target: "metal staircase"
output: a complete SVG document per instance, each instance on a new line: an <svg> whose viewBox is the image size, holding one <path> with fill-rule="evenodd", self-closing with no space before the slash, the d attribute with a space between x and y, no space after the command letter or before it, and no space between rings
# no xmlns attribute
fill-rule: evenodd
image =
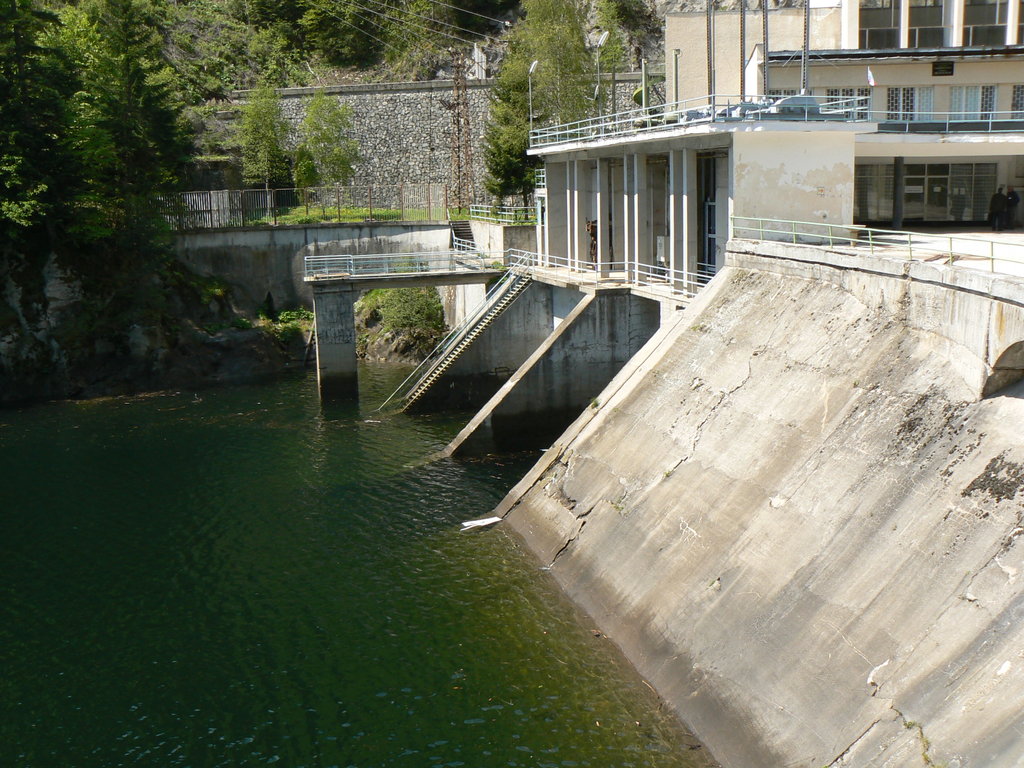
<svg viewBox="0 0 1024 768"><path fill-rule="evenodd" d="M461 324L451 331L431 353L377 410L381 410L392 401L401 401L400 410L405 410L420 398L430 387L461 355L500 314L525 290L533 279L528 275L510 270L488 291L487 296Z"/></svg>

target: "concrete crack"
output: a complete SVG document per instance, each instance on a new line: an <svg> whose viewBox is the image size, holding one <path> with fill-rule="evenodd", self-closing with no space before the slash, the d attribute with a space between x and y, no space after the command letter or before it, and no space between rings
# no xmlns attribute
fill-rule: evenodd
<svg viewBox="0 0 1024 768"><path fill-rule="evenodd" d="M863 740L871 730L881 722L881 718L877 718L868 725L866 729L859 734L840 754L830 762L826 764L826 768L832 768L840 764L859 742Z"/></svg>
<svg viewBox="0 0 1024 768"><path fill-rule="evenodd" d="M587 520L583 518L575 534L567 540L554 556L548 568L551 568L559 558L568 548L572 544L577 541L582 532L582 531L586 524Z"/></svg>

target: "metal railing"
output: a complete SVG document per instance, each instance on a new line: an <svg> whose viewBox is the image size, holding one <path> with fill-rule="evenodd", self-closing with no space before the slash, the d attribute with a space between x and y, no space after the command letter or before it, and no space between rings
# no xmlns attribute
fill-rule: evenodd
<svg viewBox="0 0 1024 768"><path fill-rule="evenodd" d="M716 94L709 97L700 97L651 107L635 109L571 123L534 129L530 135L530 147L540 147L561 143L663 130L669 128L688 127L714 123L767 120L784 121L827 121L858 122L867 121L870 108L870 96L856 96L835 98L804 95L784 96L746 97Z"/></svg>
<svg viewBox="0 0 1024 768"><path fill-rule="evenodd" d="M908 113L897 111L876 110L869 113L869 120L879 123L879 132L926 133L946 133L969 132L995 133L1002 132L1024 132L1024 113L1019 110L1008 111L944 112Z"/></svg>
<svg viewBox="0 0 1024 768"><path fill-rule="evenodd" d="M509 225L530 225L536 223L536 210L531 206L500 206L470 205L470 219L496 224Z"/></svg>
<svg viewBox="0 0 1024 768"><path fill-rule="evenodd" d="M393 185L339 186L301 188L198 191L183 192L159 197L161 212L172 227L180 231L220 228L317 223L379 221L440 221L447 218L448 189L446 185L433 183L410 183Z"/></svg>
<svg viewBox="0 0 1024 768"><path fill-rule="evenodd" d="M1024 244L969 235L889 230L852 225L732 216L732 237L737 238L824 246L849 249L851 253L876 255L894 258L965 265L971 262L986 263L989 271L1019 273L1024 265Z"/></svg>
<svg viewBox="0 0 1024 768"><path fill-rule="evenodd" d="M438 344L416 367L376 410L381 410L396 399L404 399L417 387L421 379L455 347L469 330L483 319L511 286L512 282L526 274L510 261L508 270L502 277L489 287L483 299L467 314L463 321L451 329Z"/></svg>
<svg viewBox="0 0 1024 768"><path fill-rule="evenodd" d="M329 255L305 257L305 280L338 277L378 277L412 275L436 272L461 272L503 268L504 254L475 251L450 250L445 251L364 255Z"/></svg>
<svg viewBox="0 0 1024 768"><path fill-rule="evenodd" d="M512 249L508 253L508 262L511 268L520 270L534 276L547 270L569 271L566 277L575 284L588 285L601 283L625 285L647 288L666 297L685 299L691 298L710 282L715 272L708 270L691 271L684 269L670 269L668 265L659 263L649 264L633 262L604 262L600 265L593 262L575 260L565 256L556 256Z"/></svg>

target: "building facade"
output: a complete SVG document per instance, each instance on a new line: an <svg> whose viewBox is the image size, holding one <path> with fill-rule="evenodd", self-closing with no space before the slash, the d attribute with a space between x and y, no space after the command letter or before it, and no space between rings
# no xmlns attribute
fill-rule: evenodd
<svg viewBox="0 0 1024 768"><path fill-rule="evenodd" d="M989 201L999 185L1024 186L1024 53L1021 0L979 3L962 0L812 0L810 9L768 9L766 47L761 11L669 14L666 20L666 105L533 132L531 152L545 161L547 184L539 249L572 265L603 270L623 269L635 276L662 274L683 284L705 282L721 265L723 248L737 221L803 222L827 228L866 224L900 227L912 224L987 226Z"/></svg>

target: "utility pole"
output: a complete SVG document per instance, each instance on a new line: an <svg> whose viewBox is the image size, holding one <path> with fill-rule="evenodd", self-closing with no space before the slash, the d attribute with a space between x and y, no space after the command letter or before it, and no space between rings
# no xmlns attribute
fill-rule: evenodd
<svg viewBox="0 0 1024 768"><path fill-rule="evenodd" d="M466 61L463 51L452 49L453 97L451 101L442 100L442 105L452 112L451 149L451 179L455 195L455 208L468 208L471 203L473 192L472 141L466 77Z"/></svg>

